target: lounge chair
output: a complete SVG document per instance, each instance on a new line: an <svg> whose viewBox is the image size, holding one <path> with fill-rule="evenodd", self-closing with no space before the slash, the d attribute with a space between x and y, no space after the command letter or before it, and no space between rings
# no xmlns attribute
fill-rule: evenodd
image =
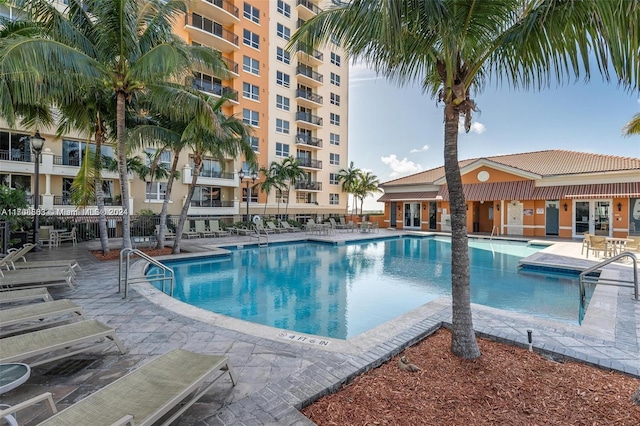
<svg viewBox="0 0 640 426"><path fill-rule="evenodd" d="M9 337L3 338L0 345L0 363L17 362L23 362L33 367L88 351L97 349L102 345L114 343L122 355L127 352L115 333L114 329L110 328L96 320L86 320L73 323ZM106 338L108 342L98 343ZM67 350L61 354L57 352L61 350ZM80 422L76 424L92 424ZM82 346L78 348L74 348L78 345ZM46 354L44 358L39 357Z"/></svg>
<svg viewBox="0 0 640 426"><path fill-rule="evenodd" d="M50 250L54 246L58 246L57 232L53 232L53 226L41 226L38 231L38 238L40 243L43 244L47 243Z"/></svg>
<svg viewBox="0 0 640 426"><path fill-rule="evenodd" d="M4 291L0 291L0 304L5 303L12 303L19 302L36 300L41 299L43 302L52 301L53 299L46 288L35 288L31 289L16 290Z"/></svg>
<svg viewBox="0 0 640 426"><path fill-rule="evenodd" d="M298 227L296 227L291 225L286 221L281 221L280 224L282 228L287 230L290 232L299 232L302 230Z"/></svg>
<svg viewBox="0 0 640 426"><path fill-rule="evenodd" d="M258 234L262 234L266 235L270 234L275 233L275 231L270 229L264 228L262 222L258 222L254 224L257 235Z"/></svg>
<svg viewBox="0 0 640 426"><path fill-rule="evenodd" d="M199 233L199 236L203 238L215 236L215 233L209 230L205 225L205 224L204 220L196 220L195 223L195 231Z"/></svg>
<svg viewBox="0 0 640 426"><path fill-rule="evenodd" d="M640 252L640 236L628 236L627 238L626 251L639 252Z"/></svg>
<svg viewBox="0 0 640 426"><path fill-rule="evenodd" d="M235 382L226 356L199 354L180 349L173 349L131 372L42 422L40 426L73 425L85 425L100 426L134 424L138 426L155 424L161 419L163 425L171 424L196 402L212 389L218 380L228 373L234 386ZM3 413L16 412L9 409Z"/></svg>
<svg viewBox="0 0 640 426"><path fill-rule="evenodd" d="M175 239L175 234L172 230L167 227L165 227L165 232L164 236L165 240ZM155 225L155 230L154 235L158 236L160 227L159 225Z"/></svg>
<svg viewBox="0 0 640 426"><path fill-rule="evenodd" d="M67 285L71 290L75 290L74 283L74 276L69 272L62 270L48 271L48 274L38 273L26 273L22 271L12 271L3 273L17 272L14 274L0 277L0 292L5 291L21 289L39 288L52 286Z"/></svg>
<svg viewBox="0 0 640 426"><path fill-rule="evenodd" d="M336 223L335 219L331 218L329 218L329 221L331 225L332 229L336 230L339 229L345 229L345 225L340 224Z"/></svg>
<svg viewBox="0 0 640 426"><path fill-rule="evenodd" d="M74 259L68 259L66 260L38 261L32 261L13 263L13 269L16 270L29 269L52 268L67 268L73 270L81 270L79 263Z"/></svg>
<svg viewBox="0 0 640 426"><path fill-rule="evenodd" d="M186 221L183 226L182 235L182 237L185 237L189 239L192 237L200 237L200 233L198 232L194 229L190 227L189 221Z"/></svg>
<svg viewBox="0 0 640 426"><path fill-rule="evenodd" d="M59 244L66 241L71 241L74 247L75 246L77 245L77 230L75 226L73 226L70 232L58 232L56 236L58 244Z"/></svg>
<svg viewBox="0 0 640 426"><path fill-rule="evenodd" d="M0 258L0 271L3 267L10 270L14 263L22 259L23 262L26 262L25 254L31 250L36 245L29 243L22 245L24 246L20 248L12 251L10 250L4 257Z"/></svg>
<svg viewBox="0 0 640 426"><path fill-rule="evenodd" d="M70 300L66 299L59 300L42 303L25 305L3 310L0 310L0 336L20 333L37 328L49 327L55 324L72 319L84 319L84 312L82 308ZM15 325L36 321L41 321L47 318L57 318L56 320L25 325L21 328L6 329Z"/></svg>
<svg viewBox="0 0 640 426"><path fill-rule="evenodd" d="M231 235L231 232L227 230L220 229L218 220L210 220L209 223L211 232L217 237L226 236Z"/></svg>
<svg viewBox="0 0 640 426"><path fill-rule="evenodd" d="M265 222L269 230L271 230L276 233L278 233L287 232L287 231L277 227L276 226L272 221Z"/></svg>

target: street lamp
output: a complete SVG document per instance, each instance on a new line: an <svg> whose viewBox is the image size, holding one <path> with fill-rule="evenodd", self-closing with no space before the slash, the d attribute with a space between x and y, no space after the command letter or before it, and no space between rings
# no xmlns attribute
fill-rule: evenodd
<svg viewBox="0 0 640 426"><path fill-rule="evenodd" d="M247 179L246 183L247 203L247 209L246 220L248 224L250 222L249 207L250 200L251 196L251 189L249 185L249 181ZM258 177L258 175L256 171L252 171L250 175L251 179L252 179L252 183L255 183L255 181ZM238 176L241 181L245 178L246 174L242 169L238 172Z"/></svg>
<svg viewBox="0 0 640 426"><path fill-rule="evenodd" d="M35 135L30 138L31 151L34 153L34 168L35 172L34 193L34 245L33 251L41 251L39 240L39 171L40 155L42 151L45 140L39 133L39 131L36 131Z"/></svg>

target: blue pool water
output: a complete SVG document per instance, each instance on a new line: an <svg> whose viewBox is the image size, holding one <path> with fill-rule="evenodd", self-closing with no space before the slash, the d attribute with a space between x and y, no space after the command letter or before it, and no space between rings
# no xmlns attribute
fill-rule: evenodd
<svg viewBox="0 0 640 426"><path fill-rule="evenodd" d="M166 262L176 273L175 298L195 306L232 317L288 330L341 339L350 338L437 298L450 295L450 239L407 237L337 245L308 242L233 250L228 257L204 257L188 260ZM524 243L469 240L472 302L498 308L577 324L579 298L576 276L518 272L518 260L543 248L528 246Z"/></svg>

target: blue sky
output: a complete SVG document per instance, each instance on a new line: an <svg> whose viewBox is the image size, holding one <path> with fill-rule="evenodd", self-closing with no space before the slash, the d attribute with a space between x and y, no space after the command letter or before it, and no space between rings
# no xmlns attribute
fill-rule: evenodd
<svg viewBox="0 0 640 426"><path fill-rule="evenodd" d="M640 109L638 92L631 94L618 87L616 83L605 83L598 74L594 74L590 82L581 81L539 91L515 91L507 87L487 86L482 93L476 94L475 100L480 111L474 115L472 131L468 134L461 133L459 139L459 158L464 159L532 151L559 149L640 158L640 136L622 137L622 128ZM351 65L349 93L349 159L358 168L371 171L383 182L443 165L443 108L428 95L422 93L419 87L401 87L376 76L374 72L362 65ZM367 199L364 210L381 207Z"/></svg>

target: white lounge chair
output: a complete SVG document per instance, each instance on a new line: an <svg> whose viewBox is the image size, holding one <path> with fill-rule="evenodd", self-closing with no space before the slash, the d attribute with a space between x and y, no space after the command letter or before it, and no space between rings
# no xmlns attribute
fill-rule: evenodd
<svg viewBox="0 0 640 426"><path fill-rule="evenodd" d="M38 273L28 273L21 271L8 271L11 272L23 272L19 274L12 274L8 276L0 276L0 292L4 291L48 287L52 286L67 285L71 290L75 290L74 283L74 276L66 271L57 270L59 271L50 271L46 274ZM4 272L6 275L8 272Z"/></svg>
<svg viewBox="0 0 640 426"><path fill-rule="evenodd" d="M171 424L197 401L212 389L218 380L228 373L233 386L235 384L227 357L194 353L181 349L173 349L131 372L42 422L39 426L80 425L105 426L134 424L137 426L154 424L162 419L162 425ZM2 412L9 414L16 411L9 409Z"/></svg>
<svg viewBox="0 0 640 426"><path fill-rule="evenodd" d="M81 270L79 263L74 259L68 259L64 260L38 261L16 262L12 262L13 270L28 269L53 268L67 267L73 270Z"/></svg>
<svg viewBox="0 0 640 426"><path fill-rule="evenodd" d="M0 310L0 336L20 333L38 328L49 327L55 324L72 319L84 319L84 312L82 308L70 300L66 299L61 300L25 305L3 310ZM21 328L11 328L19 324L24 324ZM25 324L37 320L38 324ZM47 318L55 320L43 322Z"/></svg>
<svg viewBox="0 0 640 426"><path fill-rule="evenodd" d="M269 230L270 230L276 233L289 232L282 228L278 228L272 221L267 221L266 224Z"/></svg>
<svg viewBox="0 0 640 426"><path fill-rule="evenodd" d="M59 244L66 241L71 241L74 247L75 246L77 245L77 231L76 226L73 226L71 230L72 231L64 232L58 232L56 236L57 238L57 243Z"/></svg>
<svg viewBox="0 0 640 426"><path fill-rule="evenodd" d="M22 247L18 249L11 249L4 257L0 258L0 270L3 268L7 269L11 269L12 265L20 260L26 262L25 254L31 250L35 245L30 243L26 243Z"/></svg>
<svg viewBox="0 0 640 426"><path fill-rule="evenodd" d="M95 320L86 320L73 323L31 332L14 336L3 338L0 347L0 363L23 362L33 367L99 348L103 345L115 343L122 355L126 350L116 335L115 330ZM107 342L101 343L105 338Z"/></svg>
<svg viewBox="0 0 640 426"><path fill-rule="evenodd" d="M210 231L205 225L205 224L204 220L196 220L195 223L195 231L199 233L199 235L203 238L216 236L214 232Z"/></svg>
<svg viewBox="0 0 640 426"><path fill-rule="evenodd" d="M286 221L281 221L280 224L282 227L282 228L287 230L290 232L299 232L302 230L298 227L296 227L291 225Z"/></svg>
<svg viewBox="0 0 640 426"><path fill-rule="evenodd" d="M182 237L185 237L189 239L192 237L200 237L200 232L198 232L193 228L190 227L189 221L186 221L183 226L182 235Z"/></svg>
<svg viewBox="0 0 640 426"><path fill-rule="evenodd" d="M165 227L165 229L164 236L165 240L175 239L176 234L170 229L167 227ZM159 225L155 225L155 230L154 235L158 236L160 227Z"/></svg>
<svg viewBox="0 0 640 426"><path fill-rule="evenodd" d="M210 228L211 232L213 232L216 237L226 236L231 235L230 231L220 229L218 220L212 220L208 223L210 223Z"/></svg>
<svg viewBox="0 0 640 426"><path fill-rule="evenodd" d="M15 290L4 291L0 291L0 303L12 303L19 302L36 300L40 299L45 302L48 301L52 301L53 299L46 288L35 288L31 289Z"/></svg>

